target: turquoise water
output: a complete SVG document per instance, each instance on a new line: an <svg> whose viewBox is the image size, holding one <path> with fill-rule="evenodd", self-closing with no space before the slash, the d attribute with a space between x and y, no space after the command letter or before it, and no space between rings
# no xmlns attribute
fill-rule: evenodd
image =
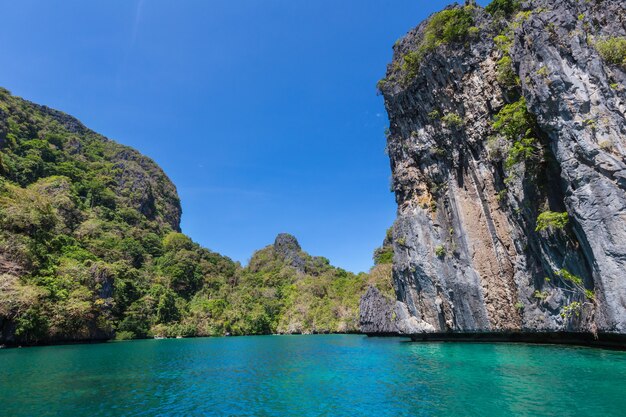
<svg viewBox="0 0 626 417"><path fill-rule="evenodd" d="M326 336L279 336L154 340L0 350L0 416L151 416L156 415L363 416L626 416L626 353L584 348L523 345L517 344L410 343L401 339L371 338L355 335L330 335Z"/></svg>

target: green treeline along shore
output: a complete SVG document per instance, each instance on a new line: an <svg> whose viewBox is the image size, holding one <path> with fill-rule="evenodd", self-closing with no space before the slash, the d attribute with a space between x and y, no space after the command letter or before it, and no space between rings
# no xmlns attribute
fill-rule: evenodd
<svg viewBox="0 0 626 417"><path fill-rule="evenodd" d="M385 245L375 252L373 269L368 273L355 274L332 266L326 258L312 256L302 251L294 236L280 234L274 243L254 253L246 268L226 257L202 247L180 232L180 202L174 185L155 162L132 149L116 143L88 129L76 119L61 112L13 96L6 89L0 89L0 344L19 345L76 341L161 337L301 333L358 332L359 299L371 284L393 299L391 283L391 246Z"/></svg>

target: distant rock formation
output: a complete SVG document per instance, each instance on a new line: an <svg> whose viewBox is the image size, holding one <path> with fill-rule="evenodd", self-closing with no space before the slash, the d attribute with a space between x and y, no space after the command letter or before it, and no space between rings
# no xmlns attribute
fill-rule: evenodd
<svg viewBox="0 0 626 417"><path fill-rule="evenodd" d="M304 273L305 261L301 254L302 250L297 240L293 235L285 233L281 233L277 235L274 244L274 251L278 257L290 266L294 267L298 271Z"/></svg>

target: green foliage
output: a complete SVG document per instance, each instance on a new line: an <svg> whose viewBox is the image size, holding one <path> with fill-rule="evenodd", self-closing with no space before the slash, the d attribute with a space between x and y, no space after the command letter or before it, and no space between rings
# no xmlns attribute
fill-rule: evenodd
<svg viewBox="0 0 626 417"><path fill-rule="evenodd" d="M505 162L505 168L510 169L515 165L522 161L531 159L535 155L536 151L536 141L534 138L524 137L519 140L515 141L510 149Z"/></svg>
<svg viewBox="0 0 626 417"><path fill-rule="evenodd" d="M388 83L388 80L385 78L383 78L379 80L376 85L377 92L380 93L384 90Z"/></svg>
<svg viewBox="0 0 626 417"><path fill-rule="evenodd" d="M568 319L574 316L579 318L582 308L582 304L579 302L574 301L562 307L560 315L565 319Z"/></svg>
<svg viewBox="0 0 626 417"><path fill-rule="evenodd" d="M604 39L600 40L595 43L595 46L602 58L610 64L621 65L626 66L626 37L609 37Z"/></svg>
<svg viewBox="0 0 626 417"><path fill-rule="evenodd" d="M190 238L181 233L172 232L163 237L163 250L170 252L176 252L182 250L189 250L193 248L193 243Z"/></svg>
<svg viewBox="0 0 626 417"><path fill-rule="evenodd" d="M388 264L383 264L377 265L371 269L368 275L368 285L371 285L377 288L381 294L383 294L388 300L392 301L396 299L395 291L393 287L392 270L392 264L390 263Z"/></svg>
<svg viewBox="0 0 626 417"><path fill-rule="evenodd" d="M520 27L523 22L528 20L533 13L533 11L531 10L527 10L525 11L521 11L517 12L515 16L513 21L511 22L510 27L514 29Z"/></svg>
<svg viewBox="0 0 626 417"><path fill-rule="evenodd" d="M428 118L433 120L437 120L440 119L441 116L438 110L436 109L435 109L428 113Z"/></svg>
<svg viewBox="0 0 626 417"><path fill-rule="evenodd" d="M519 10L521 6L521 2L518 0L493 0L490 4L485 7L485 11L494 16L505 17L509 17Z"/></svg>
<svg viewBox="0 0 626 417"><path fill-rule="evenodd" d="M539 214L537 218L536 226L535 231L542 231L549 228L554 229L562 229L568 224L569 218L567 212L558 212L546 211Z"/></svg>
<svg viewBox="0 0 626 417"><path fill-rule="evenodd" d="M406 73L405 79L412 79L416 76L423 57L423 52L417 51L411 51L404 55L403 60L402 68Z"/></svg>
<svg viewBox="0 0 626 417"><path fill-rule="evenodd" d="M571 286L575 290L579 292L591 301L595 301L595 293L591 290L585 288L584 283L582 278L571 273L565 269L561 269L555 273L564 280L564 282Z"/></svg>
<svg viewBox="0 0 626 417"><path fill-rule="evenodd" d="M133 332L127 331L118 331L115 336L115 339L118 340L122 341L123 340L131 340L135 338L135 334Z"/></svg>
<svg viewBox="0 0 626 417"><path fill-rule="evenodd" d="M513 103L505 105L497 114L492 124L493 129L507 138L512 141L516 140L521 136L526 135L528 131L533 123L533 120L530 114L527 110L525 99L522 97L521 99Z"/></svg>
<svg viewBox="0 0 626 417"><path fill-rule="evenodd" d="M201 258L197 251L185 249L171 250L167 251L168 245L164 245L166 252L163 257L159 258L157 265L165 277L169 278L168 282L170 287L177 293L185 297L188 297L200 289L202 282L202 271L200 267Z"/></svg>
<svg viewBox="0 0 626 417"><path fill-rule="evenodd" d="M443 245L439 245L435 247L435 254L438 258L442 258L445 257L446 253L446 250L444 246Z"/></svg>
<svg viewBox="0 0 626 417"><path fill-rule="evenodd" d="M52 204L51 199L47 196L38 194L33 187L23 188L9 184L5 184L5 193L0 198L0 207L2 207L0 214L0 223L4 229L19 233L39 234L43 232L49 232L53 230L59 221L58 215Z"/></svg>
<svg viewBox="0 0 626 417"><path fill-rule="evenodd" d="M600 149L601 149L606 152L609 152L613 150L614 148L613 144L612 142L608 140L605 140L598 143Z"/></svg>
<svg viewBox="0 0 626 417"><path fill-rule="evenodd" d="M454 113L446 113L442 118L441 116L441 121L446 125L452 128L458 128L462 126L464 122L462 118L458 114Z"/></svg>
<svg viewBox="0 0 626 417"><path fill-rule="evenodd" d="M392 264L394 252L393 247L393 228L391 227L387 229L383 245L375 250L373 256L375 266L376 265L381 265Z"/></svg>
<svg viewBox="0 0 626 417"><path fill-rule="evenodd" d="M465 40L468 34L469 29L473 24L473 18L471 13L471 9L467 7L444 10L435 14L428 23L424 35L424 47L431 50L443 43L459 42Z"/></svg>
<svg viewBox="0 0 626 417"><path fill-rule="evenodd" d="M35 307L31 307L16 317L16 323L15 335L23 340L27 342L36 342L44 339L49 329L49 322L47 318L39 308Z"/></svg>
<svg viewBox="0 0 626 417"><path fill-rule="evenodd" d="M556 275L560 277L565 285L563 289L566 293L569 293L576 297L579 297L579 301L571 301L566 305L562 307L560 315L565 319L569 319L573 317L579 317L582 311L585 306L595 306L596 301L594 291L586 288L582 278L569 272L567 269L561 269L556 271Z"/></svg>
<svg viewBox="0 0 626 417"><path fill-rule="evenodd" d="M537 74L543 77L547 77L549 75L549 71L547 67L547 66L543 65L538 71L537 69Z"/></svg>
<svg viewBox="0 0 626 417"><path fill-rule="evenodd" d="M497 49L501 52L505 54L509 53L511 48L513 45L513 41L510 37L505 34L500 34L494 38L494 42L496 46Z"/></svg>
<svg viewBox="0 0 626 417"><path fill-rule="evenodd" d="M519 85L519 79L516 74L514 70L512 61L511 57L506 53L496 64L497 75L496 75L498 83L504 87L510 88Z"/></svg>
<svg viewBox="0 0 626 417"><path fill-rule="evenodd" d="M178 320L180 317L178 309L176 305L176 295L171 290L161 289L158 298L158 302L156 310L156 317L157 323L167 323Z"/></svg>
<svg viewBox="0 0 626 417"><path fill-rule="evenodd" d="M511 145L506 155L505 164L505 168L509 169L521 162L536 159L539 153L539 147L537 139L533 135L535 121L533 116L528 112L525 99L522 97L516 102L504 106L495 117L492 123L492 127L494 131L509 141Z"/></svg>
<svg viewBox="0 0 626 417"><path fill-rule="evenodd" d="M374 254L374 261L375 265L386 264L391 264L393 260L393 247L389 245L388 246L384 246L376 250Z"/></svg>
<svg viewBox="0 0 626 417"><path fill-rule="evenodd" d="M423 33L423 37L417 49L408 53L404 56L402 68L406 73L406 79L413 79L416 75L420 64L424 56L434 50L439 46L447 43L462 42L469 36L470 32L476 33L476 30L470 30L473 26L474 22L470 7L463 7L444 10L435 14L429 21Z"/></svg>

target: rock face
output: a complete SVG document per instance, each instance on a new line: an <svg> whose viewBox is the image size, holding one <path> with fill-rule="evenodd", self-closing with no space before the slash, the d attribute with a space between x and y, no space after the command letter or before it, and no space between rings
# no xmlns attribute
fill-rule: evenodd
<svg viewBox="0 0 626 417"><path fill-rule="evenodd" d="M599 51L604 40L626 37L626 2L622 1L537 0L523 3L517 10L489 10L471 6L449 8L445 13L470 20L459 36L440 39L430 23L444 17L433 15L394 45L394 58L380 84L390 122L387 144L399 213L393 229L394 253L394 284L399 304L413 321L401 316L402 308L394 305L395 315L388 313L391 307L369 291L361 305L363 331L387 332L395 326L399 332L553 332L626 333L626 67L606 60ZM373 319L370 310L378 308L383 312Z"/></svg>
<svg viewBox="0 0 626 417"><path fill-rule="evenodd" d="M434 326L410 314L406 304L400 301L393 301L387 298L374 286L369 286L365 294L361 297L360 308L360 328L362 333L369 334L411 334L436 331Z"/></svg>
<svg viewBox="0 0 626 417"><path fill-rule="evenodd" d="M287 265L291 266L300 272L304 272L305 262L301 254L302 250L295 236L285 233L281 233L277 235L274 244L274 251L279 258L284 261Z"/></svg>
<svg viewBox="0 0 626 417"><path fill-rule="evenodd" d="M360 313L360 324L361 332L368 334L392 334L398 332L398 327L395 318L395 303L382 295L378 289L373 286L369 286L365 294L361 297L359 309Z"/></svg>

